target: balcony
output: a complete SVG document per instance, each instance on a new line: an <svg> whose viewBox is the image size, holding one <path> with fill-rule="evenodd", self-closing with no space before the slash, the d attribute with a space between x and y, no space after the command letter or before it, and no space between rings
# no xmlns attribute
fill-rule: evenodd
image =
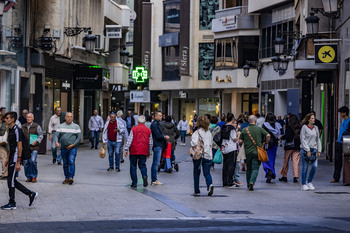
<svg viewBox="0 0 350 233"><path fill-rule="evenodd" d="M248 12L251 13L256 12L260 12L261 10L265 10L265 9L278 6L282 4L292 3L295 1L293 0L248 0Z"/></svg>
<svg viewBox="0 0 350 233"><path fill-rule="evenodd" d="M248 15L248 7L244 6L245 7L236 7L224 9L216 11L216 17L212 22L212 30L215 34L217 32L232 31L230 30L258 29L259 27L259 16L257 15Z"/></svg>
<svg viewBox="0 0 350 233"><path fill-rule="evenodd" d="M108 64L108 67L110 71L110 77L109 84L117 84L121 85L126 86L128 85L128 81L129 69L128 67L119 63L111 63L113 64Z"/></svg>
<svg viewBox="0 0 350 233"><path fill-rule="evenodd" d="M223 70L213 70L212 77L212 88L256 88L257 83L257 79L256 78L258 74L256 70L255 69L251 69L250 74L248 78L244 77L243 69L239 68L241 69Z"/></svg>
<svg viewBox="0 0 350 233"><path fill-rule="evenodd" d="M123 28L127 29L130 25L130 11L131 11L129 7L125 5L120 5L111 0L105 0L104 3L104 16L115 23L122 26L122 28Z"/></svg>

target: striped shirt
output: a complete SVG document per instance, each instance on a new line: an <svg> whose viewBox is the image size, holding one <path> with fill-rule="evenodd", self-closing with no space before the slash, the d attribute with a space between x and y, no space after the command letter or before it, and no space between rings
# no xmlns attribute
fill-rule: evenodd
<svg viewBox="0 0 350 233"><path fill-rule="evenodd" d="M56 142L60 141L62 150L63 149L66 149L68 146L73 144L75 148L76 147L77 147L81 139L81 131L80 126L72 122L71 124L66 124L66 121L58 126L58 128L55 134L54 141L55 142Z"/></svg>

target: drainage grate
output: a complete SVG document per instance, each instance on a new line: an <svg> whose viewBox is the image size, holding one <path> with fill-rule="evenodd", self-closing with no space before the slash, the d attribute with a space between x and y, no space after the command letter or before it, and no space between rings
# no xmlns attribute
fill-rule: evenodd
<svg viewBox="0 0 350 233"><path fill-rule="evenodd" d="M317 194L350 194L350 192L314 192Z"/></svg>
<svg viewBox="0 0 350 233"><path fill-rule="evenodd" d="M240 211L224 210L209 210L210 213L217 214L253 214L252 212L248 211Z"/></svg>

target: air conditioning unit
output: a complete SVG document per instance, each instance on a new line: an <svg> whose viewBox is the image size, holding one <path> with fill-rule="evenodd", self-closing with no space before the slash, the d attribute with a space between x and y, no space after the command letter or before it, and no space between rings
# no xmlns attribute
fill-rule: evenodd
<svg viewBox="0 0 350 233"><path fill-rule="evenodd" d="M109 52L109 42L110 38L106 37L104 37L104 48L105 46L104 50L105 52Z"/></svg>
<svg viewBox="0 0 350 233"><path fill-rule="evenodd" d="M95 48L96 51L103 51L104 49L105 44L103 43L105 43L105 39L104 35L96 35Z"/></svg>

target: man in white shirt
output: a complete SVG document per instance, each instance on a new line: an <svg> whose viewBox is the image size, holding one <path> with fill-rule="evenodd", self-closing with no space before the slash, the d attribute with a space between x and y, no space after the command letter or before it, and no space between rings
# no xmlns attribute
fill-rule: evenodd
<svg viewBox="0 0 350 233"><path fill-rule="evenodd" d="M104 125L102 118L98 115L98 111L94 109L93 116L90 118L88 126L89 128L89 132L91 132L91 148L89 149L93 149L95 146L95 149L98 149L98 145L100 136L100 132L102 132Z"/></svg>
<svg viewBox="0 0 350 233"><path fill-rule="evenodd" d="M265 122L265 117L260 115L261 114L257 113L255 115L257 119L256 124L258 127L262 127Z"/></svg>
<svg viewBox="0 0 350 233"><path fill-rule="evenodd" d="M61 158L60 147L58 150L57 148L54 141L54 136L56 132L59 125L61 124L60 119L60 118L62 111L61 107L56 107L55 109L55 113L50 119L48 128L49 138L50 142L51 140L51 145L53 160L53 164L55 164L57 160L57 165L61 165L62 157Z"/></svg>

